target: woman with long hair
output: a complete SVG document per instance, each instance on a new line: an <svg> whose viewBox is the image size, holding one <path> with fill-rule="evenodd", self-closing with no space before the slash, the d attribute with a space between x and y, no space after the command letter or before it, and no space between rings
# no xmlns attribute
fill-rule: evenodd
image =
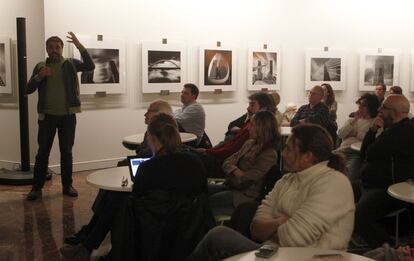
<svg viewBox="0 0 414 261"><path fill-rule="evenodd" d="M337 115L337 103L335 99L335 95L331 85L326 83L322 83L324 84L321 84L322 89L323 87L324 93L323 101L328 108L329 110L329 114L331 121L333 121L336 125Z"/></svg>
<svg viewBox="0 0 414 261"><path fill-rule="evenodd" d="M172 199L179 198L194 198L207 190L206 172L201 161L196 155L182 150L182 146L177 124L171 115L163 113L159 113L152 116L147 128L147 134L148 142L153 154L151 158L139 165L133 184L132 196L137 199L148 195L152 193L167 193ZM114 242L119 242L120 238L119 231L116 227L120 225L125 218L127 200L132 193L112 191L107 191L95 210L93 217L83 230L82 234L77 236L79 241L74 244L66 244L59 249L64 257L73 260L90 260L91 253L95 248L97 250L109 231L111 231L111 243L114 248ZM183 244L189 243L182 241Z"/></svg>
<svg viewBox="0 0 414 261"><path fill-rule="evenodd" d="M252 124L249 130L249 140L246 141L240 150L229 157L223 163L222 168L225 174L225 185L209 185L210 204L215 215L226 214L231 214L235 207L242 203L257 200L261 193L264 185L264 177L269 170L278 163L277 154L277 150L280 140L280 135L274 114L267 111L260 111L253 116L252 120Z"/></svg>
<svg viewBox="0 0 414 261"><path fill-rule="evenodd" d="M250 226L250 233L253 240L246 238L241 234L227 227L218 226L209 231L193 252L188 260L221 260L240 253L258 249L263 244L274 244L284 247L307 247L344 250L347 248L353 229L355 207L352 188L348 179L343 173L344 165L342 156L332 152L333 144L329 134L326 130L318 125L310 124L301 124L292 128L292 133L289 137L282 154L285 170L289 172L280 179L258 208Z"/></svg>

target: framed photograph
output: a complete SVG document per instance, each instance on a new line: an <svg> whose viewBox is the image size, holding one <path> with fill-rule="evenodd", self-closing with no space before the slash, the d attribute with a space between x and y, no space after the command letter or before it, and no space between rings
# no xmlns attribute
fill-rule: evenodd
<svg viewBox="0 0 414 261"><path fill-rule="evenodd" d="M10 38L4 37L0 37L0 94L12 94L11 70L11 65L10 44Z"/></svg>
<svg viewBox="0 0 414 261"><path fill-rule="evenodd" d="M187 60L186 49L183 44L168 44L146 43L142 43L142 87L143 93L157 93L163 90L167 90L171 92L180 92L187 79Z"/></svg>
<svg viewBox="0 0 414 261"><path fill-rule="evenodd" d="M104 37L102 41L98 41L89 37L79 37L79 40L87 50L95 64L95 69L92 71L84 72L80 72L80 94L94 94L98 92L105 92L109 94L121 94L125 93L125 42L119 39L109 38ZM72 47L73 56L78 59L81 59L79 51L73 46Z"/></svg>
<svg viewBox="0 0 414 261"><path fill-rule="evenodd" d="M359 91L374 91L377 83L383 83L387 86L391 86L398 85L399 63L399 57L398 52L394 51L382 52L367 51L361 52L360 59L360 68Z"/></svg>
<svg viewBox="0 0 414 261"><path fill-rule="evenodd" d="M200 61L199 74L200 84L199 82L200 91L213 91L217 89L221 89L223 91L232 91L236 90L235 75L235 58L233 54L234 52L232 48L216 47L211 48L205 47L200 47Z"/></svg>
<svg viewBox="0 0 414 261"><path fill-rule="evenodd" d="M346 69L346 55L344 51L322 51L310 50L306 52L305 63L305 89L309 90L316 85L320 85L324 83L328 83L332 86L333 90L345 90L346 86L345 82L346 76L345 67Z"/></svg>
<svg viewBox="0 0 414 261"><path fill-rule="evenodd" d="M264 89L273 90L280 90L280 66L281 62L280 57L280 51L273 49L264 49L260 50L256 49L249 49L248 54L248 76L247 83L248 90L260 90Z"/></svg>

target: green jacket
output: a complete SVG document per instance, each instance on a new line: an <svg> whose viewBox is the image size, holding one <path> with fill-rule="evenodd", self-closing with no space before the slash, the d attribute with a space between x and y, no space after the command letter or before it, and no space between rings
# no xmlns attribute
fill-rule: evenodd
<svg viewBox="0 0 414 261"><path fill-rule="evenodd" d="M70 112L80 112L80 106L81 104L79 96L79 83L78 79L77 72L82 71L89 71L94 70L95 66L87 50L82 47L80 49L80 53L83 61L75 59L69 58L65 59L62 65L62 74L64 78L63 80L66 94L67 103L69 107L68 110ZM26 87L26 94L30 94L38 90L38 101L37 110L39 114L43 114L45 112L46 92L47 77L40 81L38 81L35 79L40 69L50 62L49 57L45 62L41 62L36 65L34 69L31 77Z"/></svg>

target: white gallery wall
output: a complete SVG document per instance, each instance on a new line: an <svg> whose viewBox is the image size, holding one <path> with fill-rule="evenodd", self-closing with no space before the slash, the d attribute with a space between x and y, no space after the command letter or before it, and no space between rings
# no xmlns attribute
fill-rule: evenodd
<svg viewBox="0 0 414 261"><path fill-rule="evenodd" d="M198 83L199 45L213 45L220 40L223 47L235 47L237 91L222 94L202 93L199 99L204 106L207 116L207 132L214 144L221 140L229 121L244 113L247 105L247 48L260 47L266 44L271 48L278 48L281 52L281 103L278 110L283 111L286 102L306 103L307 98L304 86L305 78L305 50L310 49L322 50L325 46L332 50L340 49L347 51L346 90L335 92L339 104L337 124L342 125L349 113L356 109L354 102L358 96L359 58L358 52L363 49L392 49L400 51L399 84L410 99L414 97L409 91L411 62L410 53L414 48L414 20L410 11L414 9L414 2L406 0L387 1L383 0L346 1L330 0L258 0L254 1L236 0L212 0L208 1L192 0L163 0L153 1L131 0L70 0L19 1L13 0L0 0L9 4L12 16L18 15L14 3L25 2L30 16L44 3L44 38L55 34L64 37L69 30L81 35L96 37L96 34L124 40L126 49L126 94L103 97L83 96L83 112L79 114L74 152L75 170L111 166L120 158L132 153L124 148L120 142L124 136L145 131L143 116L146 107L150 101L158 98L167 99L172 105L179 106L179 93L173 93L165 97L155 94L142 94L140 42L161 42L162 38L167 38L169 43L185 43L188 48L188 82ZM18 161L18 121L11 115L17 115L16 109L9 110L1 107L0 114L12 126L2 127L0 160ZM31 157L33 162L37 147L35 138L37 133L36 112L37 94L30 96L30 108ZM31 44L28 54L28 72L32 70L35 61L42 59L44 55L44 44ZM56 141L51 153L50 165L54 166L59 163L58 145ZM35 37L43 36L40 28ZM11 153L2 144L12 148Z"/></svg>
<svg viewBox="0 0 414 261"><path fill-rule="evenodd" d="M0 16L0 35L10 37L12 40L11 48L14 55L12 62L17 70L16 24L16 17L26 17L27 55L27 61L28 71L30 72L36 63L44 57L44 53L40 51L44 46L44 4L42 0L0 0L0 6L2 13ZM13 168L17 168L16 162L20 162L19 117L17 91L17 75L14 75L13 85L15 96L7 95L0 95L0 167ZM30 97L29 102L31 110L29 113L29 119L31 146L31 158L34 162L34 154L36 149L37 121L37 114L33 106L37 100L37 97Z"/></svg>

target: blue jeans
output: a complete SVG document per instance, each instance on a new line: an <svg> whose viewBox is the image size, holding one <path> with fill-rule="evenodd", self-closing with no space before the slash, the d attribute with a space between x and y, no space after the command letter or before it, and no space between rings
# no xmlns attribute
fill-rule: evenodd
<svg viewBox="0 0 414 261"><path fill-rule="evenodd" d="M221 260L226 258L232 256L245 252L251 251L259 248L261 245L243 236L243 235L232 229L224 226L217 226L209 231L205 236L199 243L187 260L202 261L210 261Z"/></svg>
<svg viewBox="0 0 414 261"><path fill-rule="evenodd" d="M76 114L58 116L46 114L44 119L38 121L39 128L38 131L38 150L35 163L34 170L33 189L42 189L45 181L50 151L52 147L54 138L57 130L58 132L60 154L61 176L61 181L64 188L72 185L72 149L75 137L76 121Z"/></svg>

